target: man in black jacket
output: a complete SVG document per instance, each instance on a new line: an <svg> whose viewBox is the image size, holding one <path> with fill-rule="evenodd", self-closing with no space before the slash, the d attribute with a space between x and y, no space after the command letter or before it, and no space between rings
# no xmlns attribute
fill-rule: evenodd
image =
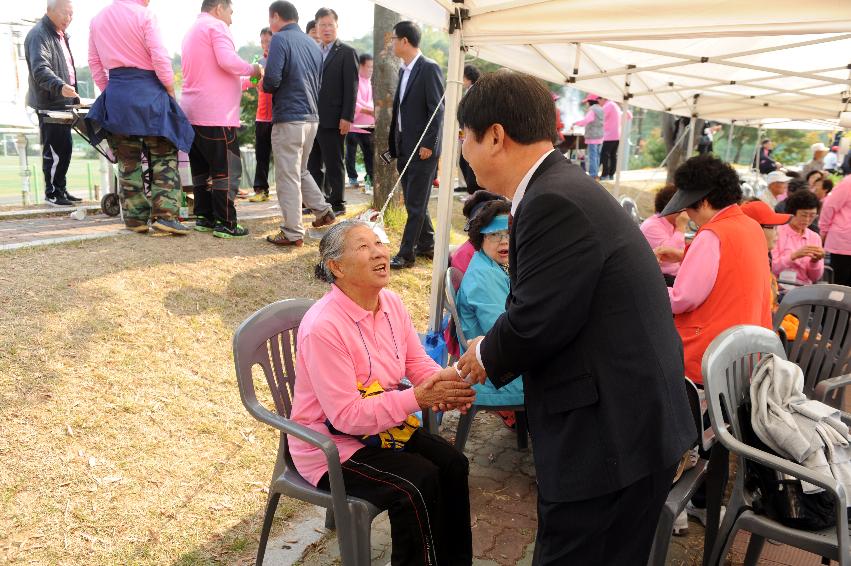
<svg viewBox="0 0 851 566"><path fill-rule="evenodd" d="M27 104L37 110L62 109L72 104L79 103L79 97L76 91L76 75L66 31L73 17L73 8L71 0L48 0L46 15L30 30L25 39L25 55L29 72L29 90L27 96ZM45 203L54 206L71 206L80 199L67 192L66 177L71 158L72 146L71 126L45 123L43 116L38 114L41 142L43 150L43 171L45 179Z"/></svg>
<svg viewBox="0 0 851 566"><path fill-rule="evenodd" d="M355 49L337 39L338 14L331 8L320 8L315 15L315 27L318 32L323 60L322 78L319 96L319 126L310 164L311 173L332 207L334 214L338 216L345 214L344 186L345 180L344 165L345 141L354 117L358 83L358 59Z"/></svg>
<svg viewBox="0 0 851 566"><path fill-rule="evenodd" d="M464 131L463 153L483 186L512 199L513 218L510 239L510 291L505 312L483 339L475 338L459 364L460 374L482 383L486 374L499 387L522 373L538 483L538 529L534 565L646 565L657 523L680 457L698 440L684 385L682 345L674 324L665 284L653 254L639 230L613 197L553 148L555 118L551 95L540 82L526 75L503 71L484 76L464 97L457 112Z"/></svg>
<svg viewBox="0 0 851 566"><path fill-rule="evenodd" d="M398 254L391 260L391 269L401 269L413 266L416 255L433 258L434 232L427 206L432 186L436 176L440 149L440 139L443 111L442 95L444 90L442 73L436 62L423 56L418 47L422 33L417 25L409 21L403 21L395 24L392 37L394 54L402 59L398 85L395 95L389 137L389 149L391 156L397 159L397 168L400 174L411 157L410 164L401 181L406 210L408 215Z"/></svg>

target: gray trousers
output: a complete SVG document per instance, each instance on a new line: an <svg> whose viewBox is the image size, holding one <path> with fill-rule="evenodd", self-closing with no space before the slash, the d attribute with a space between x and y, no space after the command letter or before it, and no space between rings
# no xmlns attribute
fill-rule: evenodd
<svg viewBox="0 0 851 566"><path fill-rule="evenodd" d="M303 239L305 231L302 221L302 203L319 218L332 209L306 167L318 126L317 122L288 122L274 124L272 130L272 144L275 163L277 196L283 219L281 230L289 240Z"/></svg>

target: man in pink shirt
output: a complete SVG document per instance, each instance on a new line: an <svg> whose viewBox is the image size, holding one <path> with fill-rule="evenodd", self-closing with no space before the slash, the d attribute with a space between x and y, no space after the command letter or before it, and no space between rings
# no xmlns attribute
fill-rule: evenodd
<svg viewBox="0 0 851 566"><path fill-rule="evenodd" d="M359 55L359 69L358 86L354 119L351 129L346 138L346 167L350 185L357 186L358 182L358 176L356 168L356 156L358 147L361 148L367 178L371 185L373 178L373 133L375 122L371 79L373 72L373 56L367 53Z"/></svg>
<svg viewBox="0 0 851 566"><path fill-rule="evenodd" d="M611 100L607 100L603 105L604 116L603 139L601 154L601 179L606 179L611 180L616 173L617 165L619 142L621 134L621 127L622 111L619 105L615 102ZM627 118L632 120L632 113L628 111Z"/></svg>
<svg viewBox="0 0 851 566"><path fill-rule="evenodd" d="M851 285L851 176L846 176L831 192L829 197L824 200L819 222L820 233L824 243L825 250L830 253L830 264L834 271L834 283L844 285Z"/></svg>
<svg viewBox="0 0 851 566"><path fill-rule="evenodd" d="M194 135L191 126L174 99L174 80L170 57L163 44L155 17L147 8L149 0L115 0L91 21L90 27L88 60L94 81L102 92L87 115L87 122L94 145L106 137L119 163L120 196L126 228L138 233L148 233L150 223L155 230L174 234L187 234L190 229L178 221L180 187L177 166L177 150L190 151ZM147 159L152 181L150 201L145 194L142 167L143 152Z"/></svg>
<svg viewBox="0 0 851 566"><path fill-rule="evenodd" d="M195 131L195 139L189 155L194 187L196 223L195 229L201 232L212 232L215 237L230 238L247 236L248 230L238 224L234 203L242 173L241 160L237 135L240 124L241 76L261 77L262 66L244 61L237 55L230 29L233 11L230 0L204 0L196 21L184 38L182 49L183 84L181 105Z"/></svg>

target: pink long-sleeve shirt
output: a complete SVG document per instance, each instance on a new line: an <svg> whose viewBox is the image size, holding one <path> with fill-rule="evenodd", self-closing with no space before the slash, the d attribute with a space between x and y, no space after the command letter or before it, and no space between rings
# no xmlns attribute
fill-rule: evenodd
<svg viewBox="0 0 851 566"><path fill-rule="evenodd" d="M441 369L425 352L406 310L399 297L387 289L380 291L380 309L374 313L363 309L333 284L331 290L307 312L299 327L295 390L291 419L333 439L338 448L341 462L345 462L364 445L352 435L372 435L401 424L410 414L419 410L413 389L397 390L404 376L417 386ZM327 470L326 458L321 450L292 436L289 440L291 454L297 470L309 482L315 486ZM377 380L386 393L364 399L357 390L358 381L365 387ZM325 423L327 419L336 430L346 434L331 434Z"/></svg>
<svg viewBox="0 0 851 566"><path fill-rule="evenodd" d="M843 255L851 255L851 176L846 176L831 192L823 203L819 221L820 232L824 238L824 247L828 252Z"/></svg>
<svg viewBox="0 0 851 566"><path fill-rule="evenodd" d="M620 139L621 133L621 123L622 111L619 105L610 99L603 106L604 114L603 141L615 141ZM628 111L627 118L632 119L633 115L631 111Z"/></svg>
<svg viewBox="0 0 851 566"><path fill-rule="evenodd" d="M705 302L715 284L720 263L720 242L717 236L712 232L707 230L698 233L690 245L678 272L674 286L668 289L673 314L679 314L693 310Z"/></svg>
<svg viewBox="0 0 851 566"><path fill-rule="evenodd" d="M158 78L165 88L173 87L174 79L171 58L163 43L156 17L144 4L143 0L114 0L112 4L100 11L90 22L88 62L94 80L101 92L107 87L109 70L122 67L127 67L155 71Z"/></svg>
<svg viewBox="0 0 851 566"><path fill-rule="evenodd" d="M681 249L685 249L685 237L684 233L676 230L674 226L665 218L657 214L648 218L641 224L640 229L650 245L654 249L661 246ZM660 262L661 271L665 274L676 276L680 267L680 263L674 262Z"/></svg>
<svg viewBox="0 0 851 566"><path fill-rule="evenodd" d="M577 121L572 125L576 126L585 126L590 123L597 119L597 115L594 111L592 105L588 110L584 118L578 121ZM585 140L586 144L601 144L604 138L593 138L595 139L586 138Z"/></svg>
<svg viewBox="0 0 851 566"><path fill-rule="evenodd" d="M363 112L363 109L374 110L373 95L371 81L369 78L359 75L359 80L356 101L356 108L353 121L353 125L375 125L375 120L374 116ZM369 131L364 129L353 126L350 130L355 133L369 133Z"/></svg>
<svg viewBox="0 0 851 566"><path fill-rule="evenodd" d="M821 239L819 235L807 227L803 234L799 234L787 224L779 226L777 230L777 240L772 251L772 271L778 278L783 271L794 271L798 282L805 284L815 283L821 279L824 269L824 263L823 259L813 262L809 256L795 259L790 258L794 252L807 245L816 246L821 246Z"/></svg>
<svg viewBox="0 0 851 566"><path fill-rule="evenodd" d="M185 37L182 46L183 89L180 103L191 124L202 126L240 127L241 77L252 74L253 66L237 55L232 36L228 25L203 11Z"/></svg>

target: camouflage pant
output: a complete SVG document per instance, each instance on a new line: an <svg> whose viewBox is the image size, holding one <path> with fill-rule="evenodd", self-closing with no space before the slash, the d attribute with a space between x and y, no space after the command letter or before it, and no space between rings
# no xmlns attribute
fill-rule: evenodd
<svg viewBox="0 0 851 566"><path fill-rule="evenodd" d="M118 158L119 172L119 194L126 224L130 226L138 225L159 219L177 219L180 203L180 188L176 147L166 138L151 136L128 136L116 134L109 134L108 141L113 153ZM151 196L149 200L144 191L143 175L149 175L151 180ZM142 168L143 150L148 163L148 171L144 174Z"/></svg>

